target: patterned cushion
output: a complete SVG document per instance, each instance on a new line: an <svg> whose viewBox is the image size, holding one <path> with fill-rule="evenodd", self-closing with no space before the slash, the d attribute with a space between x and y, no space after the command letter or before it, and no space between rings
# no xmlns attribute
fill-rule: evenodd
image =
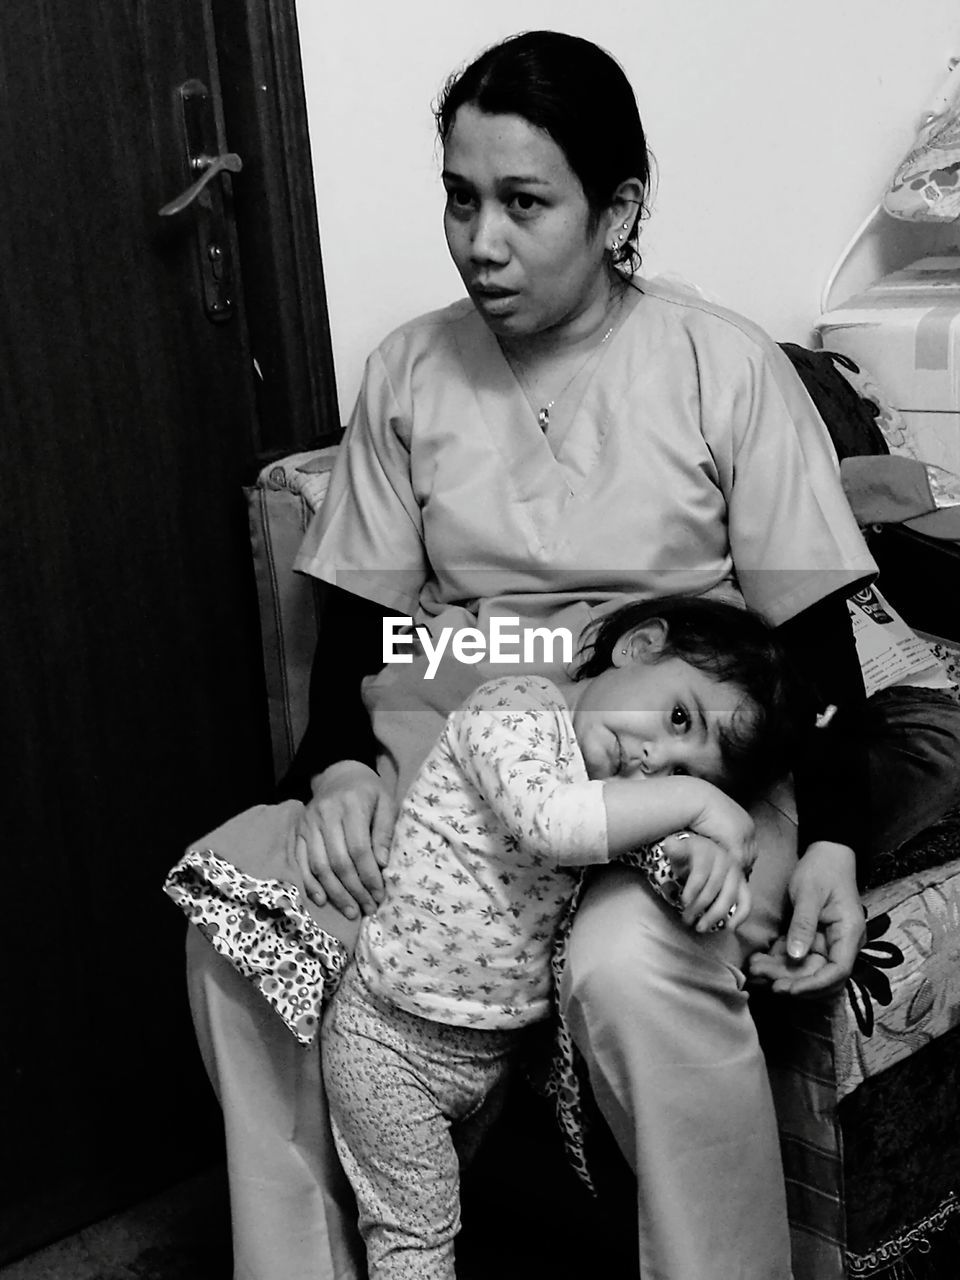
<svg viewBox="0 0 960 1280"><path fill-rule="evenodd" d="M842 1280L847 1276L887 1276L920 1274L896 1270L908 1256L925 1255L930 1266L930 1237L960 1211L955 1176L960 1158L949 1169L937 1161L921 1192L907 1157L917 1143L918 1121L931 1122L915 1110L917 1068L912 1057L929 1045L947 1045L945 1059L960 1076L960 965L960 810L954 811L889 857L886 870L917 867L904 877L872 888L865 896L868 938L843 996L827 1007L754 999L754 1009L768 1062L780 1126L793 1238L796 1280ZM886 1148L889 1176L885 1184L861 1165L855 1187L848 1184L847 1131L860 1152ZM960 1104L951 1096L949 1111L936 1121L955 1130L960 1126ZM903 1125L879 1137L895 1105ZM871 1103L871 1094L885 1099L883 1109ZM933 1270L921 1274L953 1276L955 1272Z"/></svg>

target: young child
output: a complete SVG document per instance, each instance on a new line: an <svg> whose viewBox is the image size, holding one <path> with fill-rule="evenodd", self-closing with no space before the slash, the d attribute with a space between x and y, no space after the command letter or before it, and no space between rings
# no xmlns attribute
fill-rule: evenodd
<svg viewBox="0 0 960 1280"><path fill-rule="evenodd" d="M375 914L364 919L353 959L326 1013L322 1030L322 1059L335 1143L358 1200L371 1280L452 1280L459 1215L459 1169L450 1125L474 1115L508 1068L523 1029L551 1012L550 953L555 927L578 882L576 869L602 863L685 830L710 839L678 841L670 862L652 866L651 879L700 933L746 917L750 903L747 878L753 857L751 820L742 805L787 770L792 702L780 647L763 621L745 610L713 600L678 598L626 606L602 619L572 685L562 690L543 677L507 677L483 684L454 712L403 801L384 878L386 897Z"/></svg>

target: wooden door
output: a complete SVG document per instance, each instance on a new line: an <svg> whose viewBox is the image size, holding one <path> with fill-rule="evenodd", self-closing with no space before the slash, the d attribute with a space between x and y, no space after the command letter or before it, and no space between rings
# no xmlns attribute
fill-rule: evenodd
<svg viewBox="0 0 960 1280"><path fill-rule="evenodd" d="M208 86L216 118L217 68L208 0L45 0L0 5L0 489L3 569L0 626L3 769L3 998L0 1007L0 1262L35 1247L218 1158L220 1119L195 1049L183 992L183 919L160 891L165 872L189 841L263 796L270 784L260 655L241 481L249 477L258 438L241 280L237 279L217 319L205 304L196 229L211 213L196 206L162 219L157 210L194 181L183 147L180 86L191 80ZM228 218L216 247L239 262ZM241 140L225 137L214 123L214 146L241 148ZM231 178L217 177L227 215Z"/></svg>

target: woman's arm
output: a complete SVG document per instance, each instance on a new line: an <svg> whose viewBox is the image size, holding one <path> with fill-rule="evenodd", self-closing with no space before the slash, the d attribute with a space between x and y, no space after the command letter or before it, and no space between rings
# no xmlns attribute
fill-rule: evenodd
<svg viewBox="0 0 960 1280"><path fill-rule="evenodd" d="M866 697L847 604L842 594L823 599L780 626L777 631L797 670L811 691L808 725L802 737L794 777L799 827L798 847L802 850L817 842L828 841L859 850L867 825L863 819L869 804L869 781L863 723ZM824 728L816 728L816 716L830 707L836 708Z"/></svg>
<svg viewBox="0 0 960 1280"><path fill-rule="evenodd" d="M787 889L792 910L787 928L768 953L757 953L749 961L752 977L769 982L775 992L819 998L839 992L849 976L864 937L864 919L857 882L855 850L860 847L869 795L867 760L862 724L865 696L846 601L840 594L815 604L779 629L782 639L811 686L816 707L811 707L810 718L832 705L837 708L826 728L809 728L795 772L799 825L800 858Z"/></svg>
<svg viewBox="0 0 960 1280"><path fill-rule="evenodd" d="M373 768L376 763L376 742L361 696L362 678L382 669L382 619L396 612L324 582L319 582L319 630L311 670L308 724L291 765L277 788L277 799L297 798L306 803L311 799L313 779L332 764L347 760L358 761Z"/></svg>
<svg viewBox="0 0 960 1280"><path fill-rule="evenodd" d="M329 584L321 584L318 640L312 664L308 726L289 771L278 787L278 799L297 798L306 804L295 833L295 853L309 897L321 907L328 901L349 918L374 910L383 892L381 868L384 864L395 818L395 804L375 771L376 743L361 696L361 681L382 668L382 618L395 612Z"/></svg>

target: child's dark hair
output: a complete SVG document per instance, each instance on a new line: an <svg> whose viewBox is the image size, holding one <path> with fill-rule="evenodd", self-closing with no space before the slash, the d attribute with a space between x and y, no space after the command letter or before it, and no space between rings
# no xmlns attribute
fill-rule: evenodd
<svg viewBox="0 0 960 1280"><path fill-rule="evenodd" d="M724 601L705 597L678 596L633 602L597 619L584 638L574 676L576 680L597 676L614 665L613 656L625 635L653 619L662 620L665 630L662 647L649 661L678 658L718 681L740 687L746 699L731 726L719 735L725 770L725 789L742 804L754 801L791 769L804 703L791 664L773 629L751 610Z"/></svg>

